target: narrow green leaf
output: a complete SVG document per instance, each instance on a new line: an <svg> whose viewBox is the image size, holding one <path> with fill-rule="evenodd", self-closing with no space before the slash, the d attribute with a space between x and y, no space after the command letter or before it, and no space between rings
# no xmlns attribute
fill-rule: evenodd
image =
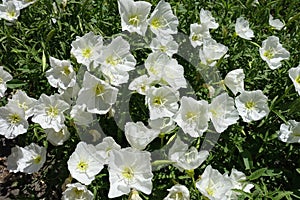
<svg viewBox="0 0 300 200"><path fill-rule="evenodd" d="M248 180L252 181L253 180L260 178L262 175L263 177L263 175L267 169L268 168L261 168L263 169L259 169L254 172L249 176L248 175Z"/></svg>

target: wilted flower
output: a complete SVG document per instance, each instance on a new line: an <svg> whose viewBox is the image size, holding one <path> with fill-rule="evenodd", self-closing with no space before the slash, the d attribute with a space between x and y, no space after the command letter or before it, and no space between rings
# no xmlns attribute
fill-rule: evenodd
<svg viewBox="0 0 300 200"><path fill-rule="evenodd" d="M86 185L89 185L95 178L95 177L103 168L104 162L103 164L104 159L100 157L100 155L96 153L96 149L94 145L90 144L86 144L85 142L79 142L75 150L70 157L67 163L68 164L68 168L73 178Z"/></svg>
<svg viewBox="0 0 300 200"><path fill-rule="evenodd" d="M0 20L1 18L6 20L12 22L16 20L20 14L20 8L18 7L17 6L14 1L5 1L1 4L0 5Z"/></svg>
<svg viewBox="0 0 300 200"><path fill-rule="evenodd" d="M41 147L35 144L36 143L32 143L29 145L24 147L24 148L17 146L12 148L12 153L8 156L7 160L8 164L7 166L8 170L9 170L15 173L18 172L22 172L26 173L31 174L40 170L40 169L43 165L46 159L46 149L45 147Z"/></svg>
<svg viewBox="0 0 300 200"><path fill-rule="evenodd" d="M173 54L177 53L179 45L178 44L173 38L171 35L166 35L168 36L160 37L153 38L150 44L150 48L152 49L152 52L154 52L158 51L164 53L165 53L169 56L172 57Z"/></svg>
<svg viewBox="0 0 300 200"><path fill-rule="evenodd" d="M237 18L235 26L235 30L236 34L242 38L247 40L251 40L254 36L254 32L249 28L249 22L242 17L238 17L240 18Z"/></svg>
<svg viewBox="0 0 300 200"><path fill-rule="evenodd" d="M75 124L81 126L89 126L93 121L93 114L89 112L86 111L86 105L84 104L80 105L77 105L73 106L71 111L70 114L73 119Z"/></svg>
<svg viewBox="0 0 300 200"><path fill-rule="evenodd" d="M237 109L244 122L248 122L255 121L259 120L266 116L269 112L268 103L267 104L268 99L263 93L260 89L255 91L243 91L240 95L236 97L235 102Z"/></svg>
<svg viewBox="0 0 300 200"><path fill-rule="evenodd" d="M176 127L176 125L174 121L171 117L161 117L163 118L158 118L154 120L148 119L148 123L151 128L154 129L159 130L161 134L162 133L166 133L172 130Z"/></svg>
<svg viewBox="0 0 300 200"><path fill-rule="evenodd" d="M13 77L6 71L3 68L3 66L0 66L0 97L3 97L5 93L5 92L7 89L6 82L12 80Z"/></svg>
<svg viewBox="0 0 300 200"><path fill-rule="evenodd" d="M280 67L281 67L281 61L289 58L290 54L285 48L283 48L279 41L279 38L275 36L269 36L267 39L262 42L262 46L259 50L261 58L265 61L266 61L269 67L274 70Z"/></svg>
<svg viewBox="0 0 300 200"><path fill-rule="evenodd" d="M67 127L65 126L59 131L58 132L51 128L49 129L45 129L45 133L47 134L47 139L51 144L55 146L62 145L63 145L64 142L69 139L70 135L70 134Z"/></svg>
<svg viewBox="0 0 300 200"><path fill-rule="evenodd" d="M190 193L187 187L183 185L177 184L173 186L169 189L168 188L169 194L162 200L190 200Z"/></svg>
<svg viewBox="0 0 300 200"><path fill-rule="evenodd" d="M197 137L202 136L205 131L207 130L208 126L209 117L208 110L208 102L204 100L197 101L191 97L182 96L181 100L180 107L178 111L174 117L173 117L175 122L181 127L184 132L184 133L188 134L192 137Z"/></svg>
<svg viewBox="0 0 300 200"><path fill-rule="evenodd" d="M67 184L67 188L63 193L62 200L93 200L94 198L94 196L92 192L88 190L86 186L79 183L75 183L71 184Z"/></svg>
<svg viewBox="0 0 300 200"><path fill-rule="evenodd" d="M209 28L206 26L202 24L195 23L190 25L190 35L189 37L191 44L193 47L200 46L203 44L203 39L211 37L209 32Z"/></svg>
<svg viewBox="0 0 300 200"><path fill-rule="evenodd" d="M269 25L276 29L277 30L281 30L284 26L283 22L278 19L273 19L273 16L271 15L269 15Z"/></svg>
<svg viewBox="0 0 300 200"><path fill-rule="evenodd" d="M289 76L291 79L293 83L295 88L299 95L300 95L300 64L298 67L289 69Z"/></svg>
<svg viewBox="0 0 300 200"><path fill-rule="evenodd" d="M202 8L201 7L200 14L200 21L203 26L205 26L210 29L217 29L219 25L216 21L215 23L215 19L212 15L210 11L206 10L205 10Z"/></svg>
<svg viewBox="0 0 300 200"><path fill-rule="evenodd" d="M133 188L146 194L150 194L152 189L152 183L151 178L152 180L153 175L151 167L150 159L151 153L144 151L135 151L130 148L118 150L111 150L109 159L109 163L108 167L109 175L110 187L108 195L109 198L113 198L118 197L124 194L128 194L132 188Z"/></svg>
<svg viewBox="0 0 300 200"><path fill-rule="evenodd" d="M289 120L287 124L281 124L279 133L278 137L282 142L291 143L300 143L300 122L298 122L294 120Z"/></svg>
<svg viewBox="0 0 300 200"><path fill-rule="evenodd" d="M121 17L121 21L122 31L126 30L130 32L135 32L143 36L144 36L148 26L147 19L148 16L151 8L151 4L147 2L143 1L139 1L135 2L132 0L118 0L119 13Z"/></svg>
<svg viewBox="0 0 300 200"><path fill-rule="evenodd" d="M239 92L245 91L244 90L244 83L245 75L243 71L243 69L237 69L229 72L226 76L224 80L225 85L231 90L234 95L235 95Z"/></svg>

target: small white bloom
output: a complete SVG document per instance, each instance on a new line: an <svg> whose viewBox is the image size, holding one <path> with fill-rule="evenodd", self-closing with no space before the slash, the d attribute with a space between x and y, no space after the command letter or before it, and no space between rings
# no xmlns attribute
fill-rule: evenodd
<svg viewBox="0 0 300 200"><path fill-rule="evenodd" d="M139 1L135 2L132 0L118 0L118 3L119 13L121 17L121 21L122 31L126 30L130 32L135 32L143 36L144 36L147 29L148 24L147 22L147 18L150 12L151 6L151 4L147 2L143 1Z"/></svg>
<svg viewBox="0 0 300 200"><path fill-rule="evenodd" d="M284 26L283 22L278 19L273 19L273 16L271 15L269 15L269 25L276 29L277 30L281 30Z"/></svg>
<svg viewBox="0 0 300 200"><path fill-rule="evenodd" d="M155 88L157 87L152 87L147 90L146 97L146 103L148 106L150 113L150 119L153 120L158 118L167 117L172 117L178 109L179 92L167 86L161 86L163 87Z"/></svg>
<svg viewBox="0 0 300 200"><path fill-rule="evenodd" d="M151 84L153 80L146 75L141 75L143 76L140 76L132 80L133 81L129 84L128 88L129 90L133 90L142 95L146 95L146 91L149 89L150 85Z"/></svg>
<svg viewBox="0 0 300 200"><path fill-rule="evenodd" d="M18 136L18 135L26 133L29 125L26 119L25 118L25 114L24 110L20 108L16 105L14 104L10 104L0 108L0 135L4 135L7 139L12 139Z"/></svg>
<svg viewBox="0 0 300 200"><path fill-rule="evenodd" d="M7 166L8 170L9 170L15 173L18 172L22 172L26 173L31 174L40 170L40 169L43 165L46 159L46 149L45 147L41 147L35 144L36 143L32 143L29 145L24 147L24 148L17 146L12 148L12 154L8 156L7 160L8 164Z"/></svg>
<svg viewBox="0 0 300 200"><path fill-rule="evenodd" d="M93 114L86 111L86 105L84 104L80 105L77 105L73 106L71 111L70 114L73 119L75 124L81 126L89 126L93 121Z"/></svg>
<svg viewBox="0 0 300 200"><path fill-rule="evenodd" d="M63 193L62 200L93 200L94 198L94 196L92 192L88 190L86 186L79 183L75 183L71 184L67 184L67 188Z"/></svg>
<svg viewBox="0 0 300 200"><path fill-rule="evenodd" d="M290 57L290 53L284 48L282 46L279 41L279 38L275 36L269 36L267 39L262 42L262 46L259 50L261 58L265 61L266 61L269 67L274 70L280 67L281 67L281 62L282 60L286 60Z"/></svg>
<svg viewBox="0 0 300 200"><path fill-rule="evenodd" d="M79 105L86 105L87 107L87 111L91 113L104 114L105 114L110 110L112 106L116 101L118 92L117 88L113 87L104 81L99 79L93 75L86 71L84 75L82 87L80 91L79 90L78 98L76 104Z"/></svg>
<svg viewBox="0 0 300 200"><path fill-rule="evenodd" d="M205 131L207 130L208 126L209 117L208 108L208 102L204 100L197 101L191 97L182 96L181 100L180 107L178 111L174 117L174 121L181 127L184 132L184 133L188 134L192 137L197 137L202 136Z"/></svg>
<svg viewBox="0 0 300 200"><path fill-rule="evenodd" d="M190 193L187 187L183 185L177 184L173 186L169 189L168 188L169 194L162 200L190 200Z"/></svg>
<svg viewBox="0 0 300 200"><path fill-rule="evenodd" d="M288 143L300 143L300 122L298 122L294 120L289 120L287 124L281 124L279 133L278 137L280 141Z"/></svg>
<svg viewBox="0 0 300 200"><path fill-rule="evenodd" d="M251 40L254 36L254 34L253 30L251 30L249 26L249 22L242 17L238 17L240 18L237 18L235 26L235 31L238 36L242 38L247 40Z"/></svg>
<svg viewBox="0 0 300 200"><path fill-rule="evenodd" d="M58 94L49 96L42 94L39 99L34 108L34 115L32 119L33 122L40 124L42 128L46 129L47 128L52 128L56 131L58 132L59 131L64 127L64 123L65 119L63 112L70 108L69 104L62 100L61 101Z"/></svg>
<svg viewBox="0 0 300 200"><path fill-rule="evenodd" d="M172 34L176 34L177 32L177 27L179 23L177 18L173 13L171 7L169 3L164 1L165 0L161 0L157 5L153 12L152 13L148 22L150 26L150 30L155 34L160 37L161 37Z"/></svg>
<svg viewBox="0 0 300 200"><path fill-rule="evenodd" d="M300 64L298 67L289 69L289 76L293 83L295 88L299 95L300 95Z"/></svg>
<svg viewBox="0 0 300 200"><path fill-rule="evenodd" d="M174 37L170 35L166 35L168 36L160 37L153 38L150 44L150 47L153 53L154 52L158 51L164 53L165 53L169 56L172 57L172 55L177 53L179 46L177 42L172 38Z"/></svg>
<svg viewBox="0 0 300 200"><path fill-rule="evenodd" d="M203 39L207 38L211 38L208 27L202 24L195 23L190 25L190 35L189 37L191 44L193 47L200 46L203 44Z"/></svg>
<svg viewBox="0 0 300 200"><path fill-rule="evenodd" d="M137 149L140 150L141 150L145 149L148 144L158 136L160 132L159 130L151 129L147 128L143 123L144 122L135 122L137 123L131 122L127 122L125 125L125 135L127 140L132 147Z"/></svg>
<svg viewBox="0 0 300 200"><path fill-rule="evenodd" d="M23 9L36 2L36 0L11 0L13 1L13 2L19 10ZM7 0L2 1L4 2L7 1ZM12 1L10 0L8 0L8 1Z"/></svg>
<svg viewBox="0 0 300 200"><path fill-rule="evenodd" d="M47 72L46 70L46 77L48 80L48 81L52 87L59 88L63 90L67 89L68 87L72 87L75 85L76 81L76 74L70 61L66 60L59 60L53 57L50 57L50 62L51 70L50 68Z"/></svg>
<svg viewBox="0 0 300 200"><path fill-rule="evenodd" d="M151 154L145 151L135 151L130 148L118 150L111 150L109 159L109 163L108 167L109 175L110 187L108 195L109 198L113 198L118 197L124 194L129 194L131 187L146 194L150 194L152 189L152 182L151 180L153 176L150 160Z"/></svg>
<svg viewBox="0 0 300 200"><path fill-rule="evenodd" d="M201 7L200 14L200 20L201 24L205 26L210 29L216 29L220 26L219 25L216 21L215 23L215 19L212 15L210 11L206 10L205 10L202 8Z"/></svg>
<svg viewBox="0 0 300 200"><path fill-rule="evenodd" d="M63 145L64 142L69 139L70 135L70 134L67 127L65 126L59 131L58 132L51 128L49 129L45 129L45 133L47 134L47 139L52 145L56 146Z"/></svg>
<svg viewBox="0 0 300 200"><path fill-rule="evenodd" d="M104 164L108 164L108 162L111 150L120 150L121 148L121 146L117 144L113 138L111 137L105 137L102 142L98 144L94 147L96 147L97 154L100 154L101 157L104 158Z"/></svg>
<svg viewBox="0 0 300 200"><path fill-rule="evenodd" d="M3 69L3 66L0 66L0 97L3 97L5 93L5 92L7 89L6 82L7 82L13 79L13 78L8 72Z"/></svg>
<svg viewBox="0 0 300 200"><path fill-rule="evenodd" d="M101 35L96 35L92 32L90 32L84 35L85 36L79 37L77 36L75 41L72 42L71 47L72 45L71 53L76 59L78 63L85 65L87 67L88 71L98 66L97 59L100 55L100 52L103 44L102 37Z"/></svg>
<svg viewBox="0 0 300 200"><path fill-rule="evenodd" d="M0 4L0 18L4 19L10 22L14 22L18 17L20 14L20 10L14 2L15 1L6 1L2 3L4 4Z"/></svg>
<svg viewBox="0 0 300 200"><path fill-rule="evenodd" d="M226 76L224 80L225 85L231 90L234 95L235 95L239 92L245 91L244 90L244 83L245 75L243 71L243 69L237 69L229 72Z"/></svg>
<svg viewBox="0 0 300 200"><path fill-rule="evenodd" d="M255 91L243 91L240 95L236 97L235 102L237 109L244 122L248 122L255 121L259 120L268 115L269 111L268 104L268 100L267 96L265 96L261 90L257 90Z"/></svg>
<svg viewBox="0 0 300 200"><path fill-rule="evenodd" d="M75 150L70 157L67 163L68 164L68 168L73 178L86 185L88 185L94 180L96 175L103 169L103 161L104 159L99 156L100 155L96 153L96 147L91 144L87 144L84 142L79 142Z"/></svg>
<svg viewBox="0 0 300 200"><path fill-rule="evenodd" d="M223 93L212 99L212 101L210 105L209 106L210 118L215 128L218 133L222 133L224 131L231 125L236 123L239 118L239 114L237 110L234 106L234 101L227 93Z"/></svg>
<svg viewBox="0 0 300 200"><path fill-rule="evenodd" d="M203 40L203 45L199 52L199 55L202 63L206 65L213 66L217 63L216 61L223 57L227 52L229 48L224 45L219 43L218 42L211 38L207 38Z"/></svg>

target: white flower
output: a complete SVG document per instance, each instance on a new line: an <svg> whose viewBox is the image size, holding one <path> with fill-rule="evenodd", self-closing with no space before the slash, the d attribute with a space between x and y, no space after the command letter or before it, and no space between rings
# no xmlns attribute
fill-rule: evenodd
<svg viewBox="0 0 300 200"><path fill-rule="evenodd" d="M255 91L243 91L240 95L236 97L235 102L237 109L244 122L248 122L255 121L259 120L266 116L269 112L268 103L268 99L263 93L260 89Z"/></svg>
<svg viewBox="0 0 300 200"><path fill-rule="evenodd" d="M127 140L132 147L137 149L140 150L141 150L145 149L148 144L158 136L160 132L159 130L151 129L147 128L143 123L144 122L135 122L137 123L131 122L127 122L125 125L125 135Z"/></svg>
<svg viewBox="0 0 300 200"><path fill-rule="evenodd" d="M159 130L161 134L162 133L167 133L173 130L176 126L174 120L170 117L165 117L163 118L158 118L154 120L148 119L148 123L151 128L154 129Z"/></svg>
<svg viewBox="0 0 300 200"><path fill-rule="evenodd" d="M202 63L206 65L213 66L217 63L216 61L223 57L227 52L229 48L224 45L219 43L218 42L211 38L207 38L203 40L203 45L199 52L199 55Z"/></svg>
<svg viewBox="0 0 300 200"><path fill-rule="evenodd" d="M206 26L202 24L195 23L190 25L190 35L189 37L191 44L193 47L200 46L203 44L203 39L211 37L209 32L209 28Z"/></svg>
<svg viewBox="0 0 300 200"><path fill-rule="evenodd" d="M96 35L92 32L90 32L84 35L85 36L79 37L77 36L75 41L72 42L71 47L72 45L71 53L76 59L78 63L85 65L87 67L88 71L98 66L97 60L96 59L100 56L100 52L103 44L102 37L101 35Z"/></svg>
<svg viewBox="0 0 300 200"><path fill-rule="evenodd" d="M153 12L152 13L148 22L150 26L150 30L155 34L160 37L161 37L172 34L176 34L177 32L177 27L179 23L177 18L173 13L171 7L169 3L164 1L165 0L161 0L157 5Z"/></svg>
<svg viewBox="0 0 300 200"><path fill-rule="evenodd" d="M300 95L300 64L298 67L289 69L289 76L293 83L295 88L299 95Z"/></svg>
<svg viewBox="0 0 300 200"><path fill-rule="evenodd" d="M184 132L184 133L188 134L192 137L197 137L202 136L205 131L207 130L208 126L209 117L208 110L208 102L204 100L197 101L191 97L182 96L181 100L180 107L178 111L174 117L174 121L181 127Z"/></svg>
<svg viewBox="0 0 300 200"><path fill-rule="evenodd" d="M157 87L152 87L147 90L146 97L146 102L148 106L150 113L150 119L153 120L158 118L167 117L171 117L177 112L178 108L179 93L171 88L167 86L161 86L163 87L155 88Z"/></svg>
<svg viewBox="0 0 300 200"><path fill-rule="evenodd" d="M25 114L24 110L20 108L16 105L14 104L10 104L0 108L0 135L4 135L7 139L12 139L18 136L18 135L26 133L29 125L26 119L25 118Z"/></svg>
<svg viewBox="0 0 300 200"><path fill-rule="evenodd" d="M128 71L135 69L136 61L134 57L130 52L130 47L129 43L120 36L114 39L113 39L111 43L103 48L102 52L99 58L98 59L99 63L101 63L101 71L108 79L112 85L116 85L117 86L128 81L129 77Z"/></svg>
<svg viewBox="0 0 300 200"><path fill-rule="evenodd" d="M277 30L281 30L284 26L283 22L278 19L273 19L273 16L271 15L269 15L269 25L276 29Z"/></svg>
<svg viewBox="0 0 300 200"><path fill-rule="evenodd" d="M235 26L235 31L238 36L242 38L247 40L251 40L254 36L254 32L249 28L249 22L242 17L238 17L240 18L237 18Z"/></svg>
<svg viewBox="0 0 300 200"><path fill-rule="evenodd" d="M148 24L147 22L147 18L150 12L151 6L151 4L147 2L143 1L139 1L135 2L132 0L118 0L118 3L119 13L121 17L121 21L122 31L126 30L130 32L135 32L143 36L144 36L147 29Z"/></svg>
<svg viewBox="0 0 300 200"><path fill-rule="evenodd" d="M3 69L3 66L0 66L0 97L3 97L5 93L5 92L7 89L6 82L7 82L13 79L13 78L8 72Z"/></svg>
<svg viewBox="0 0 300 200"><path fill-rule="evenodd" d="M289 120L287 124L281 124L279 133L278 137L280 141L288 143L300 143L300 122L298 122L294 120Z"/></svg>
<svg viewBox="0 0 300 200"><path fill-rule="evenodd" d="M200 20L201 24L205 26L210 29L217 29L219 25L216 21L215 23L215 19L212 15L210 11L206 10L205 11L202 7L201 9L200 12Z"/></svg>
<svg viewBox="0 0 300 200"><path fill-rule="evenodd" d="M174 166L178 168L180 170L192 170L197 168L205 161L209 154L209 152L205 150L198 151L194 146L193 146L189 148L189 145L182 142L180 138L178 136L170 149L169 148L168 157L169 160L174 162Z"/></svg>
<svg viewBox="0 0 300 200"><path fill-rule="evenodd" d="M20 14L20 8L17 7L13 1L6 1L2 3L4 4L0 4L0 18L4 19L10 22L14 22L18 17Z"/></svg>
<svg viewBox="0 0 300 200"><path fill-rule="evenodd" d="M274 70L280 67L281 67L281 62L282 60L286 60L289 58L290 54L285 48L283 48L279 41L279 38L275 36L269 36L267 39L262 42L262 46L259 50L261 58L265 61L266 61L269 67Z"/></svg>
<svg viewBox="0 0 300 200"><path fill-rule="evenodd" d="M129 90L133 90L142 95L146 95L146 91L149 89L150 85L151 84L153 80L146 75L141 75L143 76L140 76L132 80L128 87Z"/></svg>
<svg viewBox="0 0 300 200"><path fill-rule="evenodd" d="M36 0L12 0L16 7L20 10L23 9L36 2ZM9 1L11 1L11 0L7 0ZM4 0L6 1L8 1L6 0Z"/></svg>
<svg viewBox="0 0 300 200"><path fill-rule="evenodd" d="M32 117L32 121L41 125L41 127L45 129L48 128L52 128L56 131L58 132L59 131L64 127L64 123L65 119L63 112L70 108L69 104L62 100L61 101L58 94L49 96L42 94L39 99L34 108L34 116Z"/></svg>
<svg viewBox="0 0 300 200"><path fill-rule="evenodd" d="M168 188L169 194L162 200L190 200L190 193L187 187L183 185L177 184L173 186L169 189Z"/></svg>
<svg viewBox="0 0 300 200"><path fill-rule="evenodd" d="M244 90L244 83L245 75L243 71L243 69L237 69L229 72L226 76L224 80L225 85L231 90L234 95L235 95L239 92L245 91Z"/></svg>
<svg viewBox="0 0 300 200"><path fill-rule="evenodd" d="M109 159L109 163L108 167L109 175L110 187L108 195L109 198L113 198L118 197L124 194L129 194L131 187L146 194L150 194L152 189L152 182L151 180L153 176L151 166L150 159L151 153L144 151L135 151L130 148L118 150L111 150Z"/></svg>
<svg viewBox="0 0 300 200"><path fill-rule="evenodd" d="M86 105L84 104L82 105L77 105L73 106L71 111L70 114L73 119L75 124L81 126L89 126L93 121L93 114L86 111Z"/></svg>
<svg viewBox="0 0 300 200"><path fill-rule="evenodd" d="M22 172L26 173L31 174L40 170L40 169L43 165L46 159L46 149L45 147L41 147L35 144L36 143L32 143L29 145L24 147L24 148L17 146L12 148L12 153L8 156L7 160L8 164L7 166L8 170L9 170L15 173L18 172Z"/></svg>
<svg viewBox="0 0 300 200"><path fill-rule="evenodd" d="M49 129L45 129L45 133L47 134L47 139L51 144L55 146L62 145L63 145L64 142L69 139L70 135L70 134L67 127L65 126L59 131L58 132L51 128Z"/></svg>
<svg viewBox="0 0 300 200"><path fill-rule="evenodd" d="M212 101L210 105L209 106L210 118L215 128L218 133L222 133L224 131L231 125L236 123L239 118L239 114L235 107L234 106L234 101L227 93L223 93L212 99Z"/></svg>
<svg viewBox="0 0 300 200"><path fill-rule="evenodd" d="M78 183L68 184L67 183L67 188L62 194L62 200L93 200L94 198L94 196L92 192L88 190L86 186L81 184L77 182Z"/></svg>
<svg viewBox="0 0 300 200"><path fill-rule="evenodd" d="M50 68L47 72L46 70L46 77L48 80L48 81L52 87L59 88L64 90L68 88L68 87L72 87L75 85L76 81L76 75L75 71L74 71L70 61L66 60L59 60L53 57L50 57L50 61L51 69Z"/></svg>
<svg viewBox="0 0 300 200"><path fill-rule="evenodd" d="M100 155L104 160L104 164L108 164L108 162L111 150L120 150L121 148L121 146L117 144L113 138L111 137L105 137L102 142L98 144L94 147L96 147L97 154L101 154Z"/></svg>
<svg viewBox="0 0 300 200"><path fill-rule="evenodd" d="M63 90L59 88L58 91L60 94L60 99L65 101L66 102L70 105L74 105L76 101L80 88L78 84L79 83L74 83L76 84L72 87L68 87L67 89Z"/></svg>
<svg viewBox="0 0 300 200"><path fill-rule="evenodd" d="M202 175L200 180L196 182L196 186L199 191L206 197L211 200L223 200L227 199L224 195L233 188L233 185L231 179L227 176L223 176L218 170L214 169L209 165L208 165Z"/></svg>
<svg viewBox="0 0 300 200"><path fill-rule="evenodd" d="M68 168L73 178L86 185L88 185L94 180L96 175L103 169L103 158L100 157L96 152L96 147L91 144L87 144L84 142L79 142L75 150L70 157L67 163L68 164Z"/></svg>
<svg viewBox="0 0 300 200"><path fill-rule="evenodd" d="M158 51L164 53L165 53L169 56L172 57L172 55L177 53L179 46L177 42L175 41L171 35L166 35L168 36L160 37L153 38L150 44L150 47L153 53L154 52Z"/></svg>
<svg viewBox="0 0 300 200"><path fill-rule="evenodd" d="M111 109L112 105L116 102L118 91L118 89L99 79L93 75L86 71L84 75L82 88L79 92L78 97L76 104L79 105L86 105L87 107L87 111L91 113L104 114L105 114Z"/></svg>
<svg viewBox="0 0 300 200"><path fill-rule="evenodd" d="M139 195L138 191L137 191L134 189L133 188L128 199L129 200L143 200Z"/></svg>

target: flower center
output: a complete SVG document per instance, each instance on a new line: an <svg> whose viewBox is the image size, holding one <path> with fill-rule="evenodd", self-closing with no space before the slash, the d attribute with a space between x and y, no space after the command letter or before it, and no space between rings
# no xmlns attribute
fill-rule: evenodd
<svg viewBox="0 0 300 200"><path fill-rule="evenodd" d="M0 79L0 84L4 83L3 82L3 79L1 77Z"/></svg>
<svg viewBox="0 0 300 200"><path fill-rule="evenodd" d="M193 162L196 158L197 156L197 149L195 148L193 148L189 150L184 154L186 162L189 163Z"/></svg>
<svg viewBox="0 0 300 200"><path fill-rule="evenodd" d="M88 47L88 48L83 49L82 52L83 57L88 58L92 57L91 56L91 52L92 52L91 48Z"/></svg>
<svg viewBox="0 0 300 200"><path fill-rule="evenodd" d="M300 75L298 75L295 80L299 85L300 83Z"/></svg>
<svg viewBox="0 0 300 200"><path fill-rule="evenodd" d="M177 192L169 197L172 199L179 200L183 200L184 198L183 193L181 192Z"/></svg>
<svg viewBox="0 0 300 200"><path fill-rule="evenodd" d="M77 169L79 169L79 171L84 172L86 171L88 167L88 163L84 162L85 161L80 161L77 165Z"/></svg>
<svg viewBox="0 0 300 200"><path fill-rule="evenodd" d="M76 188L75 187L74 192L77 198L78 196L78 198L81 197L82 197L84 191L82 190L78 190L80 189Z"/></svg>
<svg viewBox="0 0 300 200"><path fill-rule="evenodd" d="M255 102L251 101L249 101L245 103L245 107L250 110L251 108L252 110L255 106L256 105Z"/></svg>
<svg viewBox="0 0 300 200"><path fill-rule="evenodd" d="M62 73L67 76L72 72L69 70L69 66L64 66L62 72Z"/></svg>
<svg viewBox="0 0 300 200"><path fill-rule="evenodd" d="M57 116L59 112L59 110L55 107L57 106L51 106L49 107L48 107L46 111L47 115L51 117L52 118L58 117Z"/></svg>
<svg viewBox="0 0 300 200"><path fill-rule="evenodd" d="M192 37L192 41L196 41L200 40L201 37L197 34L194 34Z"/></svg>
<svg viewBox="0 0 300 200"><path fill-rule="evenodd" d="M140 21L138 15L134 15L132 16L131 16L128 22L130 23L128 24L132 24L130 25L137 27L139 25Z"/></svg>
<svg viewBox="0 0 300 200"><path fill-rule="evenodd" d="M39 164L41 162L42 158L39 154L38 156L36 156L33 160L34 164Z"/></svg>
<svg viewBox="0 0 300 200"><path fill-rule="evenodd" d="M167 47L162 45L161 45L159 49L161 52L166 52L167 51Z"/></svg>
<svg viewBox="0 0 300 200"><path fill-rule="evenodd" d="M105 90L105 86L101 84L98 83L95 87L94 89L95 91L96 96L99 96L103 94Z"/></svg>
<svg viewBox="0 0 300 200"><path fill-rule="evenodd" d="M158 73L158 71L154 68L156 67L152 66L149 68L149 71L155 75L159 74Z"/></svg>
<svg viewBox="0 0 300 200"><path fill-rule="evenodd" d="M122 176L127 179L132 179L134 176L133 170L129 167L125 167L122 172Z"/></svg>
<svg viewBox="0 0 300 200"><path fill-rule="evenodd" d="M155 29L161 28L163 25L160 19L158 18L154 18L151 22L151 26Z"/></svg>
<svg viewBox="0 0 300 200"><path fill-rule="evenodd" d="M266 50L263 55L270 60L271 59L274 57L275 53L273 49L268 49L270 50Z"/></svg>
<svg viewBox="0 0 300 200"><path fill-rule="evenodd" d="M110 56L106 59L106 63L107 63L114 66L118 65L120 63L120 59L118 58L112 57L114 56Z"/></svg>
<svg viewBox="0 0 300 200"><path fill-rule="evenodd" d="M156 96L155 98L154 96L153 103L155 106L159 106L164 104L166 100L162 97L160 96Z"/></svg>
<svg viewBox="0 0 300 200"><path fill-rule="evenodd" d="M186 119L189 120L194 121L197 116L197 114L195 112L189 111L185 114Z"/></svg>
<svg viewBox="0 0 300 200"><path fill-rule="evenodd" d="M28 106L27 106L26 102L22 102L24 103L18 103L19 108L21 108L25 110L28 110Z"/></svg>
<svg viewBox="0 0 300 200"><path fill-rule="evenodd" d="M21 121L21 117L16 113L12 113L14 114L10 114L8 118L8 121L12 124L17 124Z"/></svg>
<svg viewBox="0 0 300 200"><path fill-rule="evenodd" d="M14 11L10 11L8 12L7 13L8 17L13 18L16 16L16 12Z"/></svg>

